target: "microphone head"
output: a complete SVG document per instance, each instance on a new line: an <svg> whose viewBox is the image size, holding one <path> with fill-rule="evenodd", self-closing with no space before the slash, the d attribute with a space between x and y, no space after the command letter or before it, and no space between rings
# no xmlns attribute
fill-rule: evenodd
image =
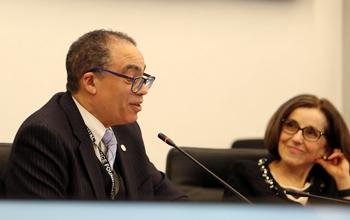
<svg viewBox="0 0 350 220"><path fill-rule="evenodd" d="M290 195L297 196L298 196L298 194L299 192L295 190L291 189L285 189L285 193Z"/></svg>
<svg viewBox="0 0 350 220"><path fill-rule="evenodd" d="M308 193L303 192L294 190L292 189L286 189L285 192L287 194L299 197L312 197L315 196Z"/></svg>
<svg viewBox="0 0 350 220"><path fill-rule="evenodd" d="M163 133L159 133L158 136L158 137L166 143L171 146L175 146L174 147L176 146L174 142L165 135Z"/></svg>
<svg viewBox="0 0 350 220"><path fill-rule="evenodd" d="M164 140L168 137L162 133L159 133L158 135L158 139L159 138L164 141L166 141Z"/></svg>

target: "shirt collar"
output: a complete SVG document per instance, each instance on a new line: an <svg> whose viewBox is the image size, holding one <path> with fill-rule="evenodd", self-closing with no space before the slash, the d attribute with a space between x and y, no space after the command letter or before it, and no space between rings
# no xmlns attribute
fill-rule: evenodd
<svg viewBox="0 0 350 220"><path fill-rule="evenodd" d="M104 135L107 128L94 116L89 112L72 96L72 98L76 105L82 117L85 124L90 130L93 134L95 138L96 142L96 143L94 144L99 145Z"/></svg>

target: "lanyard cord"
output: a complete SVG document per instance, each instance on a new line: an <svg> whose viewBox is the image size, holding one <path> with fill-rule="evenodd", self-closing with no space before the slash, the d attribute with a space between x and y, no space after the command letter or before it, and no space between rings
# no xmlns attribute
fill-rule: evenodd
<svg viewBox="0 0 350 220"><path fill-rule="evenodd" d="M112 186L110 198L113 200L114 200L115 192L115 180L113 175L113 171L112 170L109 162L105 155L100 148L96 143L96 140L93 134L89 128L87 127L88 132L91 140L97 147L99 151L102 165L104 166L111 179L112 183Z"/></svg>
<svg viewBox="0 0 350 220"><path fill-rule="evenodd" d="M101 162L105 168L110 177L112 181L112 185L111 194L110 198L113 200L114 200L115 190L115 180L113 174L113 172L108 161L108 160L105 155L99 147L98 148L100 154L101 160Z"/></svg>

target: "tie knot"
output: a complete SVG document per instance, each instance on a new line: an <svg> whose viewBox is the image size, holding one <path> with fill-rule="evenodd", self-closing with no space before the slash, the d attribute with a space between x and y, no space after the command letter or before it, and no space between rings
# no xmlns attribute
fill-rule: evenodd
<svg viewBox="0 0 350 220"><path fill-rule="evenodd" d="M102 140L107 146L116 144L116 139L112 130L108 129L107 129L102 139Z"/></svg>

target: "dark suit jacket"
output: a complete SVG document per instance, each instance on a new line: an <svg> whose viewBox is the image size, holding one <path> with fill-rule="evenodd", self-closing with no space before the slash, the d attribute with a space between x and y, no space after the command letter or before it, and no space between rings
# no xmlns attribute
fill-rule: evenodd
<svg viewBox="0 0 350 220"><path fill-rule="evenodd" d="M85 124L70 94L66 92L57 94L45 105L26 120L21 126L15 138L10 156L9 162L1 178L6 188L7 198L69 199L96 200L104 200L109 198L110 189L106 190L106 178L103 178L107 173L97 158ZM140 128L136 122L131 124L115 126L112 127L118 141L118 149L116 161L119 165L119 171L124 181L127 200L173 200L184 199L188 197L178 190L174 186L164 173L158 171L149 160L146 154ZM121 143L127 147L125 152L120 149Z"/></svg>

